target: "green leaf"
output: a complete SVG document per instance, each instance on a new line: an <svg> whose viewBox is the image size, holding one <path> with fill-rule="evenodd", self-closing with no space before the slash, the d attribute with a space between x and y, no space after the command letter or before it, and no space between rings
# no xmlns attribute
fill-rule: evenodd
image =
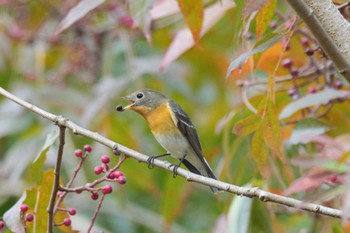
<svg viewBox="0 0 350 233"><path fill-rule="evenodd" d="M255 132L252 139L252 153L254 161L255 161L259 168L261 168L266 165L267 159L267 152L265 144L263 127L261 125Z"/></svg>
<svg viewBox="0 0 350 233"><path fill-rule="evenodd" d="M272 46L280 40L280 39L284 36L279 34L273 33L271 33L271 34L263 39L257 43L253 49L244 53L243 53L238 57L232 61L231 61L228 69L226 74L226 78L228 78L232 71L233 71L237 68L241 68L244 64L247 59L251 56L262 52L266 50Z"/></svg>
<svg viewBox="0 0 350 233"><path fill-rule="evenodd" d="M194 1L192 0L177 0L179 6L184 17L184 19L192 34L193 38L196 44L199 40L203 22L204 10L203 1L201 0Z"/></svg>
<svg viewBox="0 0 350 233"><path fill-rule="evenodd" d="M151 25L151 18L149 12L149 10L153 4L154 0L129 0L129 10L132 17L135 21L140 29L142 29L143 32L146 38L149 43L151 42L151 33L150 29Z"/></svg>
<svg viewBox="0 0 350 233"><path fill-rule="evenodd" d="M34 161L29 167L27 172L25 176L26 177L26 181L31 184L35 183L37 184L41 183L41 180L44 172L43 167L44 163L46 159L46 154L47 152L54 143L58 137L59 136L59 132L57 128L47 135L46 140L40 152Z"/></svg>
<svg viewBox="0 0 350 233"><path fill-rule="evenodd" d="M265 4L263 8L259 10L259 11L256 17L256 30L257 38L260 38L266 30L268 27L272 18L275 14L275 12L276 4L277 0L269 0L269 2Z"/></svg>
<svg viewBox="0 0 350 233"><path fill-rule="evenodd" d="M328 103L333 100L340 98L345 98L350 96L350 92L348 91L344 91L332 89L326 89L326 90L318 92L318 93L307 95L297 100L292 102L283 109L279 116L279 119L283 119L291 116L298 111L302 109L316 105L324 105Z"/></svg>
<svg viewBox="0 0 350 233"><path fill-rule="evenodd" d="M277 117L275 106L272 102L270 98L267 101L267 107L262 121L263 133L265 142L271 150L273 154L278 156L279 157L281 161L285 162L285 158L282 147L282 142L281 138L280 125L279 121Z"/></svg>
<svg viewBox="0 0 350 233"><path fill-rule="evenodd" d="M227 232L230 233L244 233L248 232L250 221L251 212L253 199L252 198L244 197L236 196L238 197L234 197L233 201L231 202L230 209L229 208L227 223L228 221L228 227Z"/></svg>
<svg viewBox="0 0 350 233"><path fill-rule="evenodd" d="M233 129L233 132L239 136L246 136L256 131L260 124L261 120L261 119L258 115L254 114L250 115L248 115L248 116L236 122Z"/></svg>
<svg viewBox="0 0 350 233"><path fill-rule="evenodd" d="M303 143L307 143L311 140L313 136L321 135L331 129L331 127L323 122L317 119L313 118L307 118L300 120L295 127L289 140L290 143L294 144Z"/></svg>

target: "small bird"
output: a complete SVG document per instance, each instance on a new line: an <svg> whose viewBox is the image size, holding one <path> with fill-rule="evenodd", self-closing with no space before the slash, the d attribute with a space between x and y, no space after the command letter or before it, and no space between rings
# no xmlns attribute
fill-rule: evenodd
<svg viewBox="0 0 350 233"><path fill-rule="evenodd" d="M183 163L191 172L215 179L217 179L203 155L201 146L197 132L186 113L184 111L176 102L153 90L147 89L142 89L122 98L132 103L124 107L117 106L117 111L132 110L137 112L145 118L154 136L158 142L168 153L157 156L151 156L148 161L150 165L155 159L166 155L170 155L180 160L179 165L175 165L174 170L174 175L175 177L177 168ZM218 189L214 187L210 187L214 193L218 192Z"/></svg>

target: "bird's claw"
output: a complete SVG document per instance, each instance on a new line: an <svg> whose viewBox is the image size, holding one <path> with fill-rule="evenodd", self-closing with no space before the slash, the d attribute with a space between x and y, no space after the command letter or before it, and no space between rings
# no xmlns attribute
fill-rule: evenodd
<svg viewBox="0 0 350 233"><path fill-rule="evenodd" d="M156 157L157 156L151 156L147 159L148 167L149 169L153 169L154 167L154 161Z"/></svg>
<svg viewBox="0 0 350 233"><path fill-rule="evenodd" d="M175 164L171 164L170 167L173 167L173 178L175 178L178 174L178 172L177 171L180 166L181 165Z"/></svg>

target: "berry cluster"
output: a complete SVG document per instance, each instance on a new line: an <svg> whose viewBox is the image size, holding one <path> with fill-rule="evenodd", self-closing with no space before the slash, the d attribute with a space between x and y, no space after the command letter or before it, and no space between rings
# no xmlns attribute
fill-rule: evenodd
<svg viewBox="0 0 350 233"><path fill-rule="evenodd" d="M34 215L32 213L28 213L29 208L27 204L23 203L20 206L20 216L21 222L23 225L24 229L26 229L27 225L27 223L29 223L33 221L34 219Z"/></svg>
<svg viewBox="0 0 350 233"><path fill-rule="evenodd" d="M57 191L56 211L65 211L71 216L75 215L78 211L74 208L64 209L58 207L61 203L68 193L74 193L79 194L85 191L90 193L90 198L93 200L98 200L101 193L103 196L112 193L113 189L111 184L105 184L107 185L96 187L100 184L106 182L117 182L120 184L126 184L126 179L123 173L120 171L118 169L126 158L125 156L121 156L118 163L110 169L111 158L107 154L100 157L101 164L94 167L94 172L97 176L103 174L103 176L97 179L90 183L72 188L72 184L75 178L82 167L84 162L92 151L92 147L89 145L85 145L83 150L79 149L75 150L74 155L81 160L80 161L75 169L71 179L69 181L65 187L59 187L59 191ZM69 217L64 219L62 223L54 224L57 226L70 226L72 222ZM121 154L119 150L113 150L113 154L117 155ZM99 209L104 199L105 198L101 198L98 209ZM96 211L95 216L98 211Z"/></svg>

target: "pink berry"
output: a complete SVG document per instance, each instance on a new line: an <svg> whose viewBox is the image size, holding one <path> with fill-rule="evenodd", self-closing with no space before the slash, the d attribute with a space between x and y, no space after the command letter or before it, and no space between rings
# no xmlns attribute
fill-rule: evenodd
<svg viewBox="0 0 350 233"><path fill-rule="evenodd" d="M305 37L304 36L301 40L302 45L305 47L309 46L309 39Z"/></svg>
<svg viewBox="0 0 350 233"><path fill-rule="evenodd" d="M116 178L114 174L115 173L110 173L108 176L109 179L112 179Z"/></svg>
<svg viewBox="0 0 350 233"><path fill-rule="evenodd" d="M337 79L334 81L334 87L338 89L342 88L343 84L341 80Z"/></svg>
<svg viewBox="0 0 350 233"><path fill-rule="evenodd" d="M101 157L101 162L105 164L109 163L110 161L110 160L109 156L105 155Z"/></svg>
<svg viewBox="0 0 350 233"><path fill-rule="evenodd" d="M26 217L26 221L31 222L33 221L34 217L34 215L32 214L27 214Z"/></svg>
<svg viewBox="0 0 350 233"><path fill-rule="evenodd" d="M313 94L317 92L317 89L314 87L312 86L308 88L308 92L309 94Z"/></svg>
<svg viewBox="0 0 350 233"><path fill-rule="evenodd" d="M85 145L84 146L84 150L88 152L91 152L92 150L92 149L91 145L87 144Z"/></svg>
<svg viewBox="0 0 350 233"><path fill-rule="evenodd" d="M270 26L272 29L276 29L278 25L276 21L272 21L270 22Z"/></svg>
<svg viewBox="0 0 350 233"><path fill-rule="evenodd" d="M94 173L97 175L101 174L103 171L103 167L101 166L96 166L94 169Z"/></svg>
<svg viewBox="0 0 350 233"><path fill-rule="evenodd" d="M281 63L282 67L287 68L291 68L293 63L293 61L289 58L284 59Z"/></svg>
<svg viewBox="0 0 350 233"><path fill-rule="evenodd" d="M26 212L28 209L28 205L26 204L21 204L20 209L22 212Z"/></svg>
<svg viewBox="0 0 350 233"><path fill-rule="evenodd" d="M76 151L75 149L74 155L77 157L82 157L83 153L81 149L77 149Z"/></svg>
<svg viewBox="0 0 350 233"><path fill-rule="evenodd" d="M4 228L5 227L5 223L2 221L0 221L0 230Z"/></svg>
<svg viewBox="0 0 350 233"><path fill-rule="evenodd" d="M305 50L305 54L308 56L312 56L314 54L314 50L310 48L308 48Z"/></svg>
<svg viewBox="0 0 350 233"><path fill-rule="evenodd" d="M112 191L112 186L111 185L107 185L103 187L105 188L102 189L102 193L105 194L110 194Z"/></svg>
<svg viewBox="0 0 350 233"><path fill-rule="evenodd" d="M63 222L64 225L66 226L70 226L71 224L71 219L69 218L65 218Z"/></svg>
<svg viewBox="0 0 350 233"><path fill-rule="evenodd" d="M136 27L136 24L132 17L128 15L125 15L119 18L119 20L120 24L124 26L132 29Z"/></svg>
<svg viewBox="0 0 350 233"><path fill-rule="evenodd" d="M99 194L96 192L92 192L91 195L91 199L93 200L97 200L99 198Z"/></svg>
<svg viewBox="0 0 350 233"><path fill-rule="evenodd" d="M295 95L297 92L298 91L294 88L290 88L288 91L288 95L291 96Z"/></svg>
<svg viewBox="0 0 350 233"><path fill-rule="evenodd" d="M124 174L120 171L115 171L114 173L114 177L118 179L120 176L124 176Z"/></svg>
<svg viewBox="0 0 350 233"><path fill-rule="evenodd" d="M72 216L76 214L77 210L74 208L70 208L68 212L70 216L71 214Z"/></svg>
<svg viewBox="0 0 350 233"><path fill-rule="evenodd" d="M126 182L126 177L124 176L120 176L120 178L119 176L117 180L119 184L125 184Z"/></svg>

